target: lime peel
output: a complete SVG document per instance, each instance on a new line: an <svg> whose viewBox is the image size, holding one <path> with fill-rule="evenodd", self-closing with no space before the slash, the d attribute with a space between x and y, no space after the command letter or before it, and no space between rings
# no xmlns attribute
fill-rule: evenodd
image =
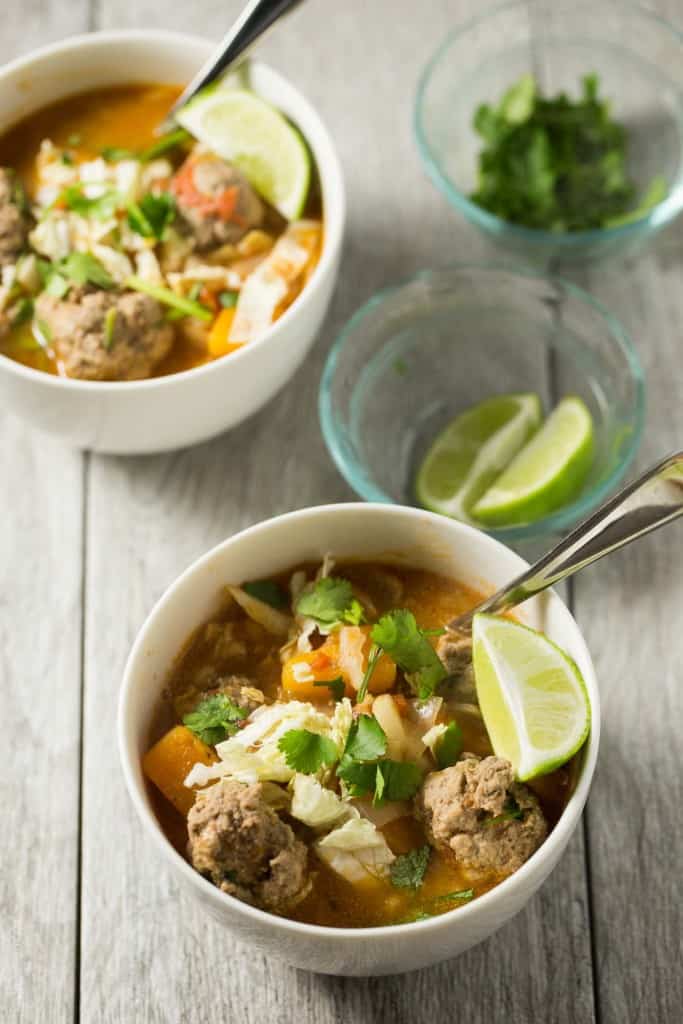
<svg viewBox="0 0 683 1024"><path fill-rule="evenodd" d="M495 754L511 762L517 778L523 781L549 773L568 761L583 745L590 729L590 704L585 683L575 662L545 635L512 620L479 613L473 621L473 657L477 695L484 720Z"/></svg>

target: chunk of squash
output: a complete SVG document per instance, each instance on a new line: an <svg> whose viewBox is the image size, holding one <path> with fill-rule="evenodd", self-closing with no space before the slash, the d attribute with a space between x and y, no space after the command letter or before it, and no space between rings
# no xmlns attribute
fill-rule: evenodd
<svg viewBox="0 0 683 1024"><path fill-rule="evenodd" d="M345 626L339 630L339 663L343 677L351 684L356 691L360 689L367 668L372 647L371 626ZM396 680L396 664L386 654L382 654L377 661L369 683L369 692L375 694L383 693L393 688Z"/></svg>
<svg viewBox="0 0 683 1024"><path fill-rule="evenodd" d="M184 786L184 780L193 766L197 763L208 765L215 763L217 759L212 749L204 743L185 726L178 725L165 734L144 756L142 762L143 770L145 774L182 815L186 816L195 801L195 790Z"/></svg>
<svg viewBox="0 0 683 1024"><path fill-rule="evenodd" d="M315 651L299 653L290 658L284 665L282 671L282 688L290 698L308 701L330 700L330 690L322 685L315 685L329 681L344 678L346 696L352 696L354 691L347 680L342 675L338 662L338 647L334 639L330 638L325 644Z"/></svg>

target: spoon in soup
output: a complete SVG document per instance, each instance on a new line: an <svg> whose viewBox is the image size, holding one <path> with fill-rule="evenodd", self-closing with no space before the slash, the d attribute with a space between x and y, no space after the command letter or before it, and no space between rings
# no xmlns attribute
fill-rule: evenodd
<svg viewBox="0 0 683 1024"><path fill-rule="evenodd" d="M449 622L445 628L450 632L470 630L474 616L481 612L502 614L606 555L683 515L683 450L669 456L649 469L601 507L531 567L476 607Z"/></svg>
<svg viewBox="0 0 683 1024"><path fill-rule="evenodd" d="M280 18L297 7L302 0L249 0L217 47L171 108L163 123L157 129L158 135L167 132L173 128L175 114L193 98L199 91L240 62L244 57L248 49Z"/></svg>

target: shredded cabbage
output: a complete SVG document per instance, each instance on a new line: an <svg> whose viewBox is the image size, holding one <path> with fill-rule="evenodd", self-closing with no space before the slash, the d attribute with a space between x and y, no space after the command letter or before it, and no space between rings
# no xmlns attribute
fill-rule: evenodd
<svg viewBox="0 0 683 1024"><path fill-rule="evenodd" d="M350 882L355 884L360 882L386 878L391 864L395 858L384 837L367 818L353 818L315 842L314 848L318 856L331 868Z"/></svg>
<svg viewBox="0 0 683 1024"><path fill-rule="evenodd" d="M313 828L325 829L340 821L344 817L357 816L358 812L342 799L333 791L322 786L320 782L312 776L296 773L292 785L292 800L290 812L294 818Z"/></svg>

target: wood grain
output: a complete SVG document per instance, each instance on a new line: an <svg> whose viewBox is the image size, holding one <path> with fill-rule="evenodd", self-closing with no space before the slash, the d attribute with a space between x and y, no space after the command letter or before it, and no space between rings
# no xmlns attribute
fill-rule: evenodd
<svg viewBox="0 0 683 1024"><path fill-rule="evenodd" d="M405 4L392 27L392 61L375 59L385 46L386 21L381 9L364 9L362 34L354 5L335 5L333 35L329 31L330 6L313 1L267 40L263 52L313 98L332 127L346 170L349 192L349 225L343 275L331 311L312 358L276 400L243 427L193 451L144 460L93 459L88 506L82 971L81 1008L84 1020L207 1021L234 1018L246 1024L298 1020L317 1023L446 1020L456 992L458 1011L473 1021L489 1021L504 1012L511 1021L561 1021L569 999L578 1024L594 1020L583 844L579 835L551 881L518 919L485 945L454 962L406 977L360 981L315 977L266 961L240 946L182 896L143 839L120 782L111 716L123 663L136 629L161 591L190 560L241 526L291 508L352 497L325 453L316 417L317 386L324 356L339 326L372 291L425 265L477 257L483 247L425 182L410 132L411 105L417 71L454 17L451 4L430 2L428 19ZM106 24L148 24L153 12L137 2L120 2L101 12ZM172 12L171 27L208 30L216 9L205 3ZM221 25L238 4L221 5Z"/></svg>
<svg viewBox="0 0 683 1024"><path fill-rule="evenodd" d="M31 431L28 427L0 411L0 487L3 527L0 537L0 562L3 586L0 601L0 712L4 741L0 797L4 811L0 842L0 1000L2 1020L66 1022L74 1019L77 960L81 658L82 510L82 457ZM83 30L87 24L86 3L40 0L30 5L11 2L3 6L0 57L2 62L63 34Z"/></svg>

